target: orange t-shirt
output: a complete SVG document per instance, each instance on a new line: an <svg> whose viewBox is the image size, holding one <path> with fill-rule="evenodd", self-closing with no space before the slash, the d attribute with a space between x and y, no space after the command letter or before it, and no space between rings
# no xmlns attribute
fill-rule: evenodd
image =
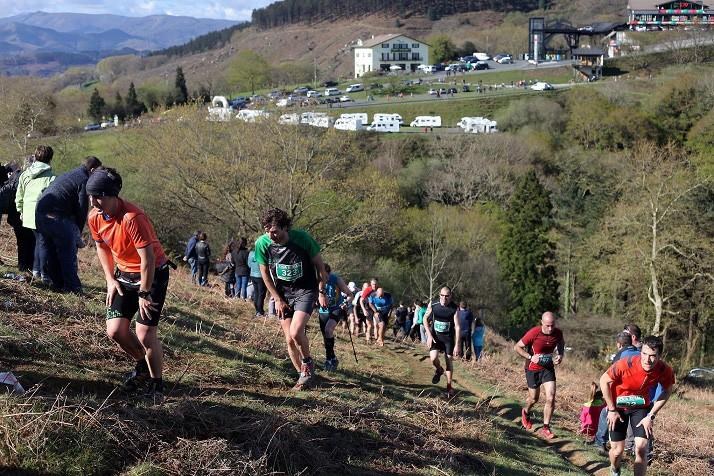
<svg viewBox="0 0 714 476"><path fill-rule="evenodd" d="M644 398L646 408L650 405L653 392L659 382L665 390L669 389L675 382L675 378L674 373L671 367L662 361L658 361L650 372L646 372L642 367L641 362L641 356L637 355L630 358L623 358L616 362L608 369L607 373L613 381L613 401L622 396L636 395Z"/></svg>
<svg viewBox="0 0 714 476"><path fill-rule="evenodd" d="M109 217L105 216L95 209L91 210L88 219L88 225L93 239L97 242L103 242L109 247L117 267L124 272L136 273L141 271L141 261L137 250L151 245L154 251L156 268L167 263L167 258L157 237L153 226L142 210L129 202L120 199L119 211L116 217Z"/></svg>

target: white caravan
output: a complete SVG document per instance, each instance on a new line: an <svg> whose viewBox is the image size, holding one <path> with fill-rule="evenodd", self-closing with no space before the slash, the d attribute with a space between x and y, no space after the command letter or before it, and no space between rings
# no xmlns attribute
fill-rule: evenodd
<svg viewBox="0 0 714 476"><path fill-rule="evenodd" d="M310 125L319 118L327 117L327 113L319 112L305 112L300 114L300 118L299 123L302 124Z"/></svg>
<svg viewBox="0 0 714 476"><path fill-rule="evenodd" d="M365 125L369 123L368 118L368 114L366 113L344 113L340 115L340 119L358 119Z"/></svg>
<svg viewBox="0 0 714 476"><path fill-rule="evenodd" d="M367 127L367 130L377 132L399 132L400 128L400 121L393 117L391 118L385 118L382 120L374 121L371 125Z"/></svg>
<svg viewBox="0 0 714 476"><path fill-rule="evenodd" d="M223 96L216 96L212 99L212 103L208 110L208 115L207 119L211 121L230 121L232 118L234 110L233 108L229 106L227 99Z"/></svg>
<svg viewBox="0 0 714 476"><path fill-rule="evenodd" d="M309 124L310 125L315 127L328 128L333 124L334 120L326 115L324 116L317 116L313 117Z"/></svg>
<svg viewBox="0 0 714 476"><path fill-rule="evenodd" d="M290 113L292 114L284 114L280 116L279 120L279 124L283 124L296 125L300 123L300 115L295 113Z"/></svg>
<svg viewBox="0 0 714 476"><path fill-rule="evenodd" d="M418 116L410 123L410 127L442 127L442 121L441 116Z"/></svg>
<svg viewBox="0 0 714 476"><path fill-rule="evenodd" d="M478 117L480 118L469 118L476 120L469 121L463 129L467 133L481 133L485 134L494 133L498 132L497 127L497 122L484 118Z"/></svg>
<svg viewBox="0 0 714 476"><path fill-rule="evenodd" d="M240 110L236 116L237 119L242 120L246 122L256 122L256 120L269 117L269 113L263 110L258 110L244 109Z"/></svg>
<svg viewBox="0 0 714 476"><path fill-rule="evenodd" d="M385 113L378 113L373 115L373 123L385 121L390 121L396 119L401 126L404 122L401 115L394 113L389 114Z"/></svg>
<svg viewBox="0 0 714 476"><path fill-rule="evenodd" d="M335 121L334 126L335 130L356 131L365 129L364 125L361 119L357 118L345 118L341 117Z"/></svg>

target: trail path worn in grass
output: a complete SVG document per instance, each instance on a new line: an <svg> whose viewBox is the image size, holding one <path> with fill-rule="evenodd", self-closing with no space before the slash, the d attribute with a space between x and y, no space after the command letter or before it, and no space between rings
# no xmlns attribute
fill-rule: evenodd
<svg viewBox="0 0 714 476"><path fill-rule="evenodd" d="M468 373L467 366L457 362L455 366L454 386L457 393L454 398L468 401L487 402L496 419L495 423L511 438L515 441L522 441L526 439L538 439L542 445L557 453L562 458L584 473L599 476L605 476L609 474L609 464L603 456L595 456L593 451L584 450L581 442L564 430L558 430L558 436L554 439L549 441L537 436L535 432L539 429L541 425L535 425L532 431L525 430L521 425L520 404L507 396L500 393L498 388L478 381L474 376ZM384 349L407 363L415 381L429 383L433 375L433 368L430 363L426 349L395 343L387 343Z"/></svg>

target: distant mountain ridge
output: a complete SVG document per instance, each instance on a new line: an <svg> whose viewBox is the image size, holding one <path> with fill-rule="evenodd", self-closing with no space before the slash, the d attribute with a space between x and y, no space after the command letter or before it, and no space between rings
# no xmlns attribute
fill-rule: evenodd
<svg viewBox="0 0 714 476"><path fill-rule="evenodd" d="M193 18L184 16L156 15L141 17L126 17L121 15L32 12L0 19L0 61L5 64L26 64L37 60L38 54L45 59L49 53L57 53L56 58L72 58L73 63L81 54L90 64L94 59L113 54L141 53L183 44L194 38L216 30L220 30L236 25L237 21ZM6 69L2 72L10 74L23 74L22 71L10 71ZM55 69L62 69L60 64Z"/></svg>

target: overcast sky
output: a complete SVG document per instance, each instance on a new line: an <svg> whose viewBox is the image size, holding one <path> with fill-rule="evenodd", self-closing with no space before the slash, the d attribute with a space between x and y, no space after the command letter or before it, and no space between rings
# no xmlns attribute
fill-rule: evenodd
<svg viewBox="0 0 714 476"><path fill-rule="evenodd" d="M195 0L191 1L179 0L118 0L56 0L52 1L42 0L0 0L0 16L4 17L24 13L37 11L103 14L108 13L127 16L145 16L155 14L164 14L186 16L202 18L237 20L250 20L252 10L269 4L276 0Z"/></svg>

